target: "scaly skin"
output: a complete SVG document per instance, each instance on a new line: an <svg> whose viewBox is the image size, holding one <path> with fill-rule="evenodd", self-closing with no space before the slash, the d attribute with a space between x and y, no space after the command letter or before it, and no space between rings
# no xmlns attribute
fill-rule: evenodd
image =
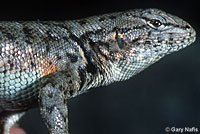
<svg viewBox="0 0 200 134"><path fill-rule="evenodd" d="M51 134L68 134L68 118L67 99L74 97L82 93L91 88L99 86L107 85L114 82L126 80L133 76L165 56L171 53L179 50L189 45L195 41L196 35L195 31L188 23L177 17L157 9L137 9L123 12L101 15L79 20L59 22L52 21L46 22L35 21L29 22L0 22L0 108L2 112L0 115L0 132L4 134L8 134L11 126L29 109L36 106L39 106L44 121L49 129Z"/></svg>

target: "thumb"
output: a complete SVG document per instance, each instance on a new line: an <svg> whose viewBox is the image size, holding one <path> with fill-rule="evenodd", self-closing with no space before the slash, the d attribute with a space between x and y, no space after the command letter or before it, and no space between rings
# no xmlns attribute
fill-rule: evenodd
<svg viewBox="0 0 200 134"><path fill-rule="evenodd" d="M26 134L24 130L20 128L14 127L10 129L10 134Z"/></svg>

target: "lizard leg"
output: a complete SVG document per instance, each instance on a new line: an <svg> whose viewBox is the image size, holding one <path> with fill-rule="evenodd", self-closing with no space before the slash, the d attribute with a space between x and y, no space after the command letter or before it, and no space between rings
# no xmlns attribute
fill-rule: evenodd
<svg viewBox="0 0 200 134"><path fill-rule="evenodd" d="M8 111L4 111L0 113L0 134L9 134L10 128L15 125L15 123L26 113L24 112Z"/></svg>
<svg viewBox="0 0 200 134"><path fill-rule="evenodd" d="M67 99L68 99L74 95L76 95L80 87L81 82L80 79L78 72L71 70L68 67L68 71L63 71L55 73L54 74L49 76L42 81L42 86L39 93L39 104L40 112L45 123L51 134L69 134L68 129L68 116Z"/></svg>
<svg viewBox="0 0 200 134"><path fill-rule="evenodd" d="M39 97L39 101L40 111L44 121L46 125L50 131L51 134L68 134L68 111L65 97L63 92L58 89L54 87L53 87L51 83L47 83L46 86L41 89Z"/></svg>

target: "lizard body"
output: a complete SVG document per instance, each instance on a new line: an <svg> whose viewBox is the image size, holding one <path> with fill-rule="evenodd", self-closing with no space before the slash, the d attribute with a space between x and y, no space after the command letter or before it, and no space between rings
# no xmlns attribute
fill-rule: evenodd
<svg viewBox="0 0 200 134"><path fill-rule="evenodd" d="M67 100L87 91L88 89L109 84L118 81L126 80L133 76L157 61L166 55L179 50L189 45L195 41L196 35L195 31L188 23L177 17L157 9L138 9L128 11L102 15L103 16L95 16L84 19L60 22L52 21L8 22L0 22L0 108L2 111L0 114L0 133L5 134L9 134L9 130L13 124L23 116L26 110L34 107L39 106L44 121L49 129L51 134L68 134L68 119Z"/></svg>

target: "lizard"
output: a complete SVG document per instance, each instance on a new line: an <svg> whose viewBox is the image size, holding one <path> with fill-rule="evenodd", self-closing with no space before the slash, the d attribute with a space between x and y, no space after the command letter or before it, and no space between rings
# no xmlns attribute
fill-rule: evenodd
<svg viewBox="0 0 200 134"><path fill-rule="evenodd" d="M9 134L10 129L25 113L28 110L35 107L39 107L42 118L51 134L69 134L68 125L68 115L67 100L88 91L89 89L101 86L105 86L114 82L127 80L140 72L149 66L167 55L180 50L193 43L196 38L196 32L192 26L182 19L159 9L150 8L148 9L136 9L90 17L83 19L67 21L0 21L0 107L1 111L0 116L0 134Z"/></svg>

